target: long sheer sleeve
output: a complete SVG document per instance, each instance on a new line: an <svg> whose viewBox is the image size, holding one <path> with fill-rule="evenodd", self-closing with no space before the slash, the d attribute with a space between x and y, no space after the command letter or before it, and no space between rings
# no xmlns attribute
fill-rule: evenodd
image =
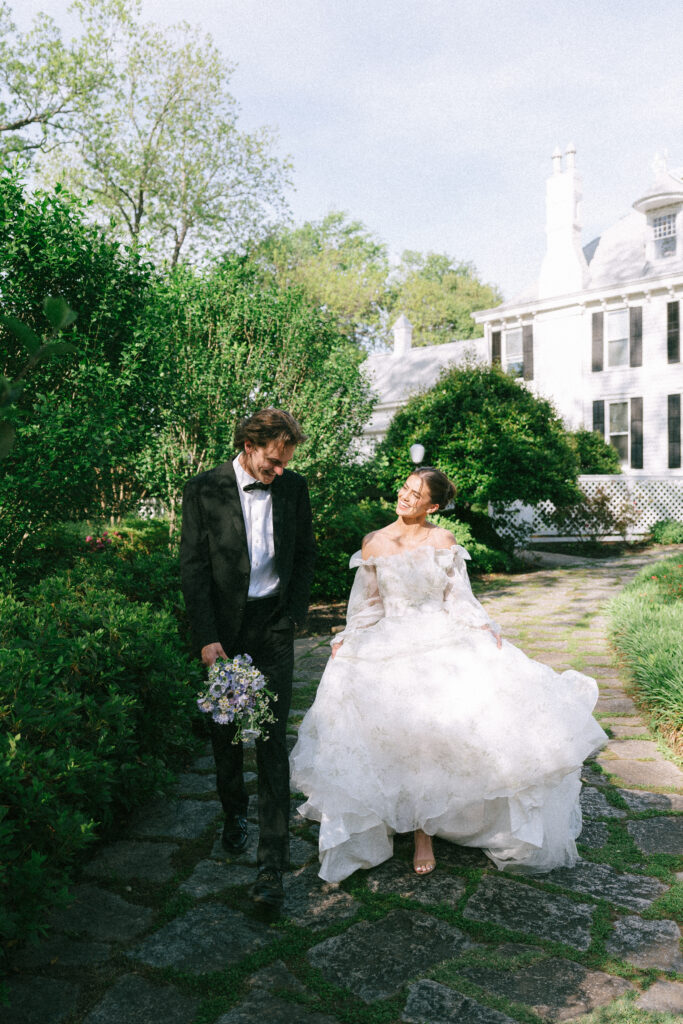
<svg viewBox="0 0 683 1024"><path fill-rule="evenodd" d="M444 603L449 614L461 624L477 628L488 628L496 635L500 634L501 630L499 625L489 616L481 604L473 594L466 566L466 561L471 559L469 554L463 547L456 546L448 550L450 561L446 568L447 583L444 593Z"/></svg>
<svg viewBox="0 0 683 1024"><path fill-rule="evenodd" d="M385 616L384 608L378 585L375 565L364 563L359 551L350 558L350 568L357 568L349 599L347 610L347 622L344 630L333 637L331 644L335 646L359 630L368 628Z"/></svg>

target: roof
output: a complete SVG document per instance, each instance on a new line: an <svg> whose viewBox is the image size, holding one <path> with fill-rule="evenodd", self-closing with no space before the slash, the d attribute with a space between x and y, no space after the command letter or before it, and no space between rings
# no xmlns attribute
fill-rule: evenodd
<svg viewBox="0 0 683 1024"><path fill-rule="evenodd" d="M647 214L658 208L683 203L683 170L663 171L645 194L633 204L635 208L582 248L589 271L584 291L603 288L666 273L683 271L683 260L671 257L656 265L646 261ZM490 318L489 314L502 314L507 310L539 300L539 287L537 279L513 298L490 310L483 311L474 317L479 322Z"/></svg>
<svg viewBox="0 0 683 1024"><path fill-rule="evenodd" d="M441 372L446 366L465 361L470 354L474 357L482 355L483 338L459 340L445 344L415 347L400 355L395 355L393 351L371 354L363 364L363 369L371 381L373 389L380 399L380 405L401 404L414 394L435 384Z"/></svg>

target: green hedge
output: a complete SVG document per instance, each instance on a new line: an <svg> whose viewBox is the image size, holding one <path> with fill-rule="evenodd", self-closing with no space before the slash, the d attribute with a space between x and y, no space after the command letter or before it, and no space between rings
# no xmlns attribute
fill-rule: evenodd
<svg viewBox="0 0 683 1024"><path fill-rule="evenodd" d="M651 528L651 535L654 542L664 545L673 544L683 544L683 522L672 519L664 519L656 522Z"/></svg>
<svg viewBox="0 0 683 1024"><path fill-rule="evenodd" d="M180 762L193 747L194 694L199 686L200 666L191 660L179 640L176 621L168 611L126 599L113 588L96 585L87 575L105 568L84 563L72 571L56 573L22 593L10 585L0 597L0 897L0 938L20 939L38 930L45 911L60 895L72 865L99 829L108 827L119 814L148 799L151 792L169 781L169 766Z"/></svg>
<svg viewBox="0 0 683 1024"><path fill-rule="evenodd" d="M610 604L611 633L614 643L626 660L632 673L639 701L645 705L654 725L672 744L679 754L683 754L683 557L678 556L661 561L642 571Z"/></svg>

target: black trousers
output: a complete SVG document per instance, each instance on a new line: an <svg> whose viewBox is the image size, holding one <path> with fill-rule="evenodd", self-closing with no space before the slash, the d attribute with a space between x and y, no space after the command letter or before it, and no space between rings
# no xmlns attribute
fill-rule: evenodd
<svg viewBox="0 0 683 1024"><path fill-rule="evenodd" d="M243 624L235 643L226 653L230 657L240 654L250 654L255 665L266 677L268 689L278 697L273 706L276 719L255 742L257 760L259 837L257 860L258 866L286 870L289 865L289 762L286 738L287 721L291 702L293 665L293 622L281 613L277 596L248 602ZM210 718L211 738L217 773L217 789L226 816L247 814L248 796L243 777L243 745L231 743L235 733L234 725L219 725Z"/></svg>

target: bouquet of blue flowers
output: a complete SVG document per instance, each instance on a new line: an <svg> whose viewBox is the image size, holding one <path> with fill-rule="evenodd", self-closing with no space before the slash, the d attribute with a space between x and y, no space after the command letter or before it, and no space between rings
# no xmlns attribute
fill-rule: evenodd
<svg viewBox="0 0 683 1024"><path fill-rule="evenodd" d="M198 695L197 704L202 712L209 713L218 724L234 724L236 728L233 744L260 736L264 725L276 721L271 705L278 697L267 689L265 676L254 666L251 656L245 654L229 659L219 659L209 668L207 687Z"/></svg>

